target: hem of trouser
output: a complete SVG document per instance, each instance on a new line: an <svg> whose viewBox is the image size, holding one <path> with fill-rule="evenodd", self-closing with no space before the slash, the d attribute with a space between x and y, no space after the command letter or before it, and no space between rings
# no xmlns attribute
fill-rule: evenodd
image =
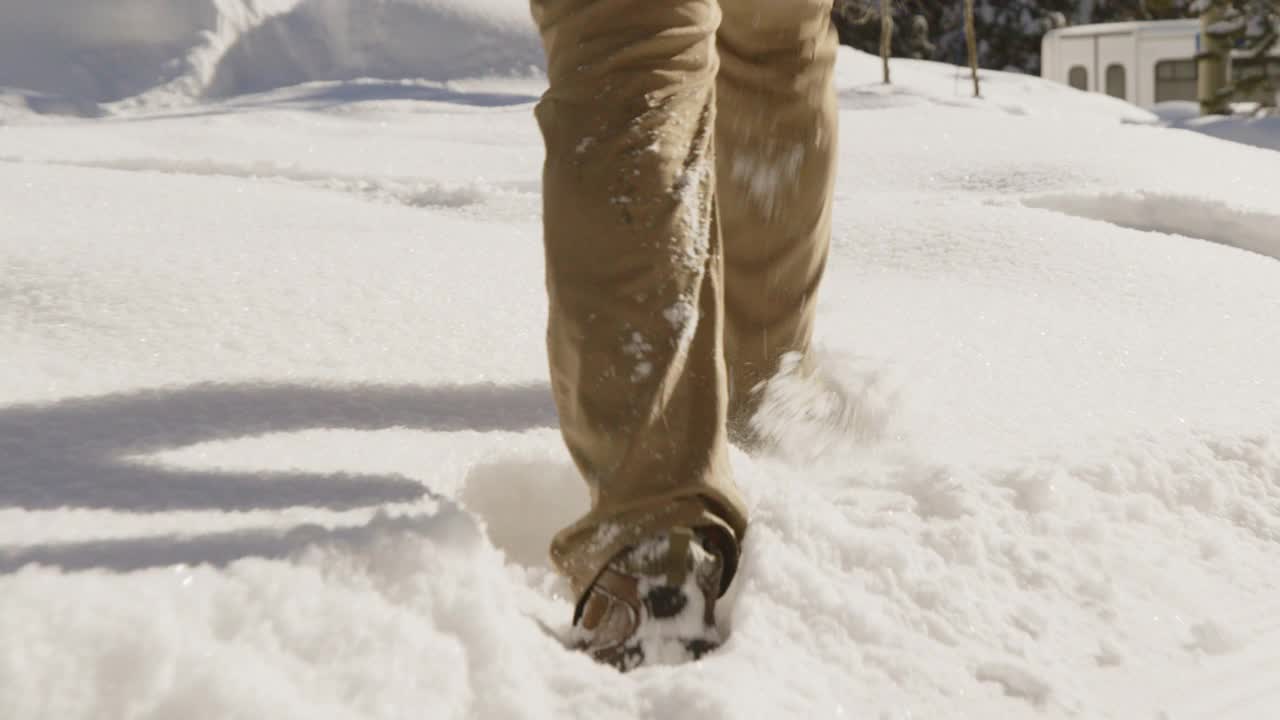
<svg viewBox="0 0 1280 720"><path fill-rule="evenodd" d="M680 527L709 530L724 563L720 592L724 593L737 571L742 537L746 529L745 517L736 517L730 502L705 489L692 492L679 492L653 498L642 504L636 504L604 517L591 513L557 535L552 544L551 555L554 564L570 581L576 603L581 599L610 561L621 552L665 531Z"/></svg>

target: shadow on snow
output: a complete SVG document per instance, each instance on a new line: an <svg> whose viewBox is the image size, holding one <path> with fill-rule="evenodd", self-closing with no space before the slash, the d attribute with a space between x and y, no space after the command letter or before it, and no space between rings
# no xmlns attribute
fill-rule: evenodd
<svg viewBox="0 0 1280 720"><path fill-rule="evenodd" d="M87 508L137 512L192 510L238 511L306 506L343 509L419 500L433 495L423 485L401 476L268 472L222 472L142 465L127 457L200 442L316 428L517 431L557 424L547 385L464 385L431 387L376 385L341 387L253 384L207 384L67 400L48 405L24 405L0 409L0 507L28 509ZM69 570L101 569L122 572L180 564L221 566L245 557L284 558L316 544L366 545L391 532L458 541L482 536L475 518L452 501L439 497L437 510L401 517L378 516L365 526L331 528L305 524L289 529L272 527L188 536L174 535L39 545L0 551L0 573L10 573L32 563Z"/></svg>
<svg viewBox="0 0 1280 720"><path fill-rule="evenodd" d="M127 458L191 444L271 433L328 428L364 430L399 428L430 430L519 431L539 427L554 427L557 419L546 384L509 386L483 384L432 387L375 385L340 387L257 384L207 384L67 400L48 405L24 405L0 408L0 507L28 509L85 508L138 512L189 510L241 511L302 506L345 509L420 499L428 492L421 484L400 476L200 470L144 465Z"/></svg>

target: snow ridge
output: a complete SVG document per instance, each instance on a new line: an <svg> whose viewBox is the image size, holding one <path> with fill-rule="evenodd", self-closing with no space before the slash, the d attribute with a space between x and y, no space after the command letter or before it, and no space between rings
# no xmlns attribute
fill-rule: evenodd
<svg viewBox="0 0 1280 720"><path fill-rule="evenodd" d="M105 4L96 0L66 0L56 3L32 3L25 0L2 0L0 10L0 87L20 89L19 97L36 111L47 109L96 114L95 105L128 100L123 107L176 103L202 98L222 98L312 81L343 81L359 78L418 79L442 82L489 76L524 76L540 73L542 55L525 4L511 0L122 0Z"/></svg>
<svg viewBox="0 0 1280 720"><path fill-rule="evenodd" d="M1026 206L1058 211L1068 215L1105 222L1131 229L1180 235L1247 250L1280 260L1280 215L1232 206L1228 203L1189 196L1154 192L1130 192L1126 193L1064 194L1039 196L1023 201Z"/></svg>

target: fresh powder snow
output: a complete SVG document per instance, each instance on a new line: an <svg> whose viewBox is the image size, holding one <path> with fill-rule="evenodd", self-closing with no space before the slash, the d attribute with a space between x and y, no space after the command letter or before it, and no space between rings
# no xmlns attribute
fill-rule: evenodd
<svg viewBox="0 0 1280 720"><path fill-rule="evenodd" d="M538 43L523 0L129 0L122 2L0 0L0 456L0 717L15 720L308 718L1274 718L1280 693L1280 153L1166 127L1144 109L1026 76L984 72L984 100L968 98L964 68L895 59L894 86L879 85L879 59L842 49L838 70L842 132L831 263L820 296L815 379L787 375L772 388L760 421L776 449L731 459L753 514L739 577L719 608L726 645L701 662L619 674L563 647L573 600L546 560L550 536L587 507L586 491L560 441L546 373L539 181L543 152L531 106L543 88ZM647 340L632 345L642 373Z"/></svg>
<svg viewBox="0 0 1280 720"><path fill-rule="evenodd" d="M1186 101L1168 101L1157 105L1154 111L1166 126L1198 132L1215 137L1258 147L1280 151L1280 115L1256 115L1256 109L1250 108L1251 113L1242 112L1230 115L1200 116L1198 103Z"/></svg>

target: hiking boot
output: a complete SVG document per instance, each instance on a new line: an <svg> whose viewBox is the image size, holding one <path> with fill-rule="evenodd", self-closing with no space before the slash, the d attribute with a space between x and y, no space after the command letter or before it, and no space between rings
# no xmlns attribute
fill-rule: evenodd
<svg viewBox="0 0 1280 720"><path fill-rule="evenodd" d="M673 664L697 659L719 646L721 639L714 619L714 606L720 592L724 561L716 548L702 532L679 527L660 534L620 553L613 559L587 591L579 605L574 622L575 647L624 672L646 664Z"/></svg>

